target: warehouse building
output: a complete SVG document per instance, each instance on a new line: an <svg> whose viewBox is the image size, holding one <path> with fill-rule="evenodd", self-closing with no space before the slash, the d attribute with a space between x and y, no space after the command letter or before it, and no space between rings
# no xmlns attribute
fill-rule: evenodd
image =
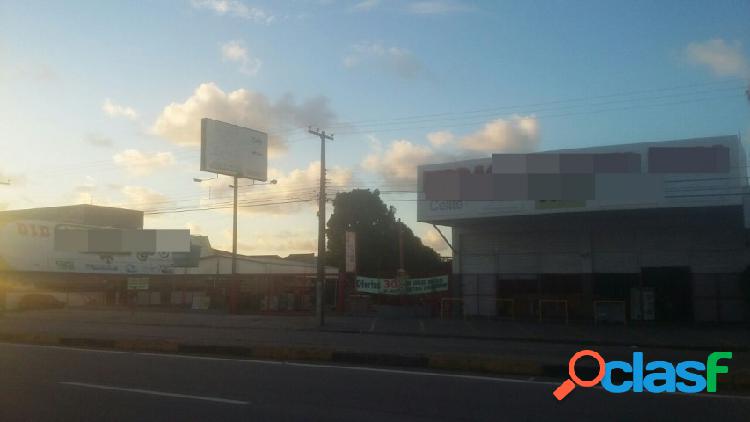
<svg viewBox="0 0 750 422"><path fill-rule="evenodd" d="M636 320L719 322L738 322L748 318L748 302L742 286L749 282L743 275L750 261L748 234L750 219L745 153L738 135L629 144L525 154L498 154L482 159L420 166L418 220L452 228L453 274L462 280L452 293L467 316L625 321Z"/></svg>

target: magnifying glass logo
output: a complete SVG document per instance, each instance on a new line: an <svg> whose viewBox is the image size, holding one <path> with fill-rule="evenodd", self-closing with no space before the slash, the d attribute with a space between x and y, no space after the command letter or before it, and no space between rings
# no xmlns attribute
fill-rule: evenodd
<svg viewBox="0 0 750 422"><path fill-rule="evenodd" d="M595 386L601 381L605 374L605 361L599 353L591 350L581 350L573 355L569 362L569 379L565 380L560 386L556 388L553 394L557 399L559 401L566 397L577 385L581 387L587 388ZM593 379L588 381L580 379L575 372L575 365L579 359L586 356L594 358L598 362L599 370L597 376Z"/></svg>

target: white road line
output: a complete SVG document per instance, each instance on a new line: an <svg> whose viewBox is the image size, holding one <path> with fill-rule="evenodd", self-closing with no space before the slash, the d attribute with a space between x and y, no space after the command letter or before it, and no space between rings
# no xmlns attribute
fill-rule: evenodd
<svg viewBox="0 0 750 422"><path fill-rule="evenodd" d="M373 332L375 330L377 318L373 318L369 331L369 332Z"/></svg>
<svg viewBox="0 0 750 422"><path fill-rule="evenodd" d="M385 373L462 379L480 381L503 383L514 383L558 386L563 381L549 381L537 380L533 377L525 379L507 378L477 375L455 374L444 372L435 372L381 368L361 366L338 365L281 361L250 359L242 359L160 353L136 352L126 352L86 349L61 346L33 345L0 342L4 346L14 346L59 349L75 351L108 353L117 354L127 354L150 357L205 360L214 361L226 361L242 363L312 368L331 369ZM731 395L712 393L702 393L688 394L676 393L660 393L666 395L675 395L688 398L706 398L740 400L746 401L750 400L750 396L738 395ZM603 391L601 386L592 387Z"/></svg>
<svg viewBox="0 0 750 422"><path fill-rule="evenodd" d="M215 402L228 404L243 405L248 405L250 402L215 397L199 396L165 392L150 390L130 388L93 384L77 382L59 382L59 384L72 386L105 390L118 391L167 397L189 399Z"/></svg>

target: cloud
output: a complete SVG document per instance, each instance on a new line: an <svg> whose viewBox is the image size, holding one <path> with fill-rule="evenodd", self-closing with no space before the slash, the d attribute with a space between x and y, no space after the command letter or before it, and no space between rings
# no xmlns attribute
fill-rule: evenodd
<svg viewBox="0 0 750 422"><path fill-rule="evenodd" d="M363 67L378 67L393 73L405 79L413 79L419 76L426 71L420 61L407 49L401 47L393 46L388 47L379 42L361 42L351 46L350 51L342 60L344 66L348 69L353 69Z"/></svg>
<svg viewBox="0 0 750 422"><path fill-rule="evenodd" d="M426 230L420 237L424 245L425 245L433 249L437 252L442 256L450 256L452 252L450 248L436 230L432 227L427 227Z"/></svg>
<svg viewBox="0 0 750 422"><path fill-rule="evenodd" d="M115 164L123 168L131 174L137 176L142 176L150 174L154 171L168 167L175 163L174 155L170 152L160 152L150 153L144 152L134 149L128 149L114 155L113 160Z"/></svg>
<svg viewBox="0 0 750 422"><path fill-rule="evenodd" d="M451 132L447 131L435 131L437 132L432 132L427 135L427 138L433 147L438 148L446 145L454 141L454 136Z"/></svg>
<svg viewBox="0 0 750 422"><path fill-rule="evenodd" d="M108 148L112 146L113 142L111 138L103 136L99 134L89 133L84 138L84 142L90 145L97 147Z"/></svg>
<svg viewBox="0 0 750 422"><path fill-rule="evenodd" d="M238 199L240 212L247 214L287 215L318 208L316 200L319 189L320 161L310 162L306 167L285 172L274 168L269 168L268 175L270 180L276 180L277 184L252 185L248 182L239 183ZM205 201L203 205L210 205L214 203L231 201L233 195L232 190L229 186L232 182L230 177L221 176L216 179L211 179L199 184L203 189L211 191L211 201ZM326 176L328 180L329 192L349 187L354 183L353 171L348 168L328 166ZM228 213L232 210L222 210Z"/></svg>
<svg viewBox="0 0 750 422"><path fill-rule="evenodd" d="M408 11L414 14L423 15L439 15L452 13L469 11L473 9L470 5L458 1L450 0L433 0L429 1L418 1L410 3L407 7Z"/></svg>
<svg viewBox="0 0 750 422"><path fill-rule="evenodd" d="M218 15L222 16L226 15L240 18L259 23L271 24L276 18L261 8L249 6L242 2L234 0L192 0L192 6L197 9L204 9L211 10Z"/></svg>
<svg viewBox="0 0 750 422"><path fill-rule="evenodd" d="M201 235L204 233L206 233L203 227L197 223L192 222L188 222L186 223L185 224L185 228L189 230L191 235Z"/></svg>
<svg viewBox="0 0 750 422"><path fill-rule="evenodd" d="M239 71L244 74L251 76L255 76L258 72L262 64L262 62L258 59L250 56L247 49L242 41L237 40L233 40L222 44L220 48L223 60L225 61L237 63L240 65Z"/></svg>
<svg viewBox="0 0 750 422"><path fill-rule="evenodd" d="M380 5L380 0L366 0L359 2L352 6L352 10L362 12L364 12L372 10L378 6Z"/></svg>
<svg viewBox="0 0 750 422"><path fill-rule="evenodd" d="M536 150L539 143L539 136L538 121L532 116L514 116L509 119L505 119L499 118L488 123L480 130L472 134L461 139L459 143L460 147L473 151L494 152L523 153Z"/></svg>
<svg viewBox="0 0 750 422"><path fill-rule="evenodd" d="M706 66L712 70L715 75L724 77L729 76L733 76L744 77L750 75L750 67L747 60L743 55L741 43L738 40L730 43L718 38L700 42L694 42L689 44L685 49L685 53L689 61L695 64Z"/></svg>
<svg viewBox="0 0 750 422"><path fill-rule="evenodd" d="M109 99L105 99L102 108L103 112L110 117L124 117L130 120L135 120L138 118L138 114L132 107L120 105L113 102Z"/></svg>
<svg viewBox="0 0 750 422"><path fill-rule="evenodd" d="M265 255L276 255L285 256L291 253L309 253L317 250L317 233L311 230L281 230L273 232L254 232L252 235L252 241L243 241L241 237L238 240L238 250L242 253L246 254ZM223 232L225 241L221 243L221 247L227 250L231 250L231 231L227 230Z"/></svg>
<svg viewBox="0 0 750 422"><path fill-rule="evenodd" d="M429 163L434 160L436 155L433 149L427 146L415 144L407 140L397 140L392 142L385 152L375 153L366 156L362 163L362 167L366 170L380 174L387 180L392 182L416 180L416 167L420 165Z"/></svg>
<svg viewBox="0 0 750 422"><path fill-rule="evenodd" d="M200 120L205 117L219 120L264 131L269 133L269 156L280 156L286 149L286 141L285 134L295 129L305 128L309 125L325 127L332 123L335 117L325 97L319 96L298 104L291 95L287 95L274 103L261 93L243 89L229 92L222 91L214 82L201 84L188 99L181 103L175 102L165 107L152 127L154 133L182 146L198 146L200 142Z"/></svg>
<svg viewBox="0 0 750 422"><path fill-rule="evenodd" d="M121 189L121 193L124 195L128 202L123 206L140 209L169 202L169 198L165 195L147 187L139 186L125 186Z"/></svg>
<svg viewBox="0 0 750 422"><path fill-rule="evenodd" d="M384 150L377 145L370 147L373 151L360 163L364 170L378 174L386 181L394 184L415 182L417 177L417 166L425 164L453 161L487 156L492 153L518 153L536 151L540 141L537 119L532 116L514 116L509 119L499 118L485 124L483 128L460 138L448 131L431 132L426 136L431 145L417 144L405 139L395 140Z"/></svg>

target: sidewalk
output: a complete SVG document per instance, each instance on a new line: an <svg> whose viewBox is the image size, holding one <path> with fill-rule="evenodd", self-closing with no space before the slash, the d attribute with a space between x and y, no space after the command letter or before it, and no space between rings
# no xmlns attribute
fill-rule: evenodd
<svg viewBox="0 0 750 422"><path fill-rule="evenodd" d="M630 359L634 350L643 351L649 360L661 359L674 362L690 359L704 360L709 352L724 350L734 352L732 367L735 374L750 366L750 331L745 327L716 328L706 327L647 327L538 324L509 322L418 319L382 319L378 318L329 316L325 327L319 329L314 318L307 316L280 316L234 315L187 312L162 312L146 310L91 309L63 309L43 311L9 312L0 318L0 341L11 341L136 350L228 355L286 360L322 360L339 362L421 367L538 376L566 376L568 360L576 351L587 348L596 350L608 359Z"/></svg>

